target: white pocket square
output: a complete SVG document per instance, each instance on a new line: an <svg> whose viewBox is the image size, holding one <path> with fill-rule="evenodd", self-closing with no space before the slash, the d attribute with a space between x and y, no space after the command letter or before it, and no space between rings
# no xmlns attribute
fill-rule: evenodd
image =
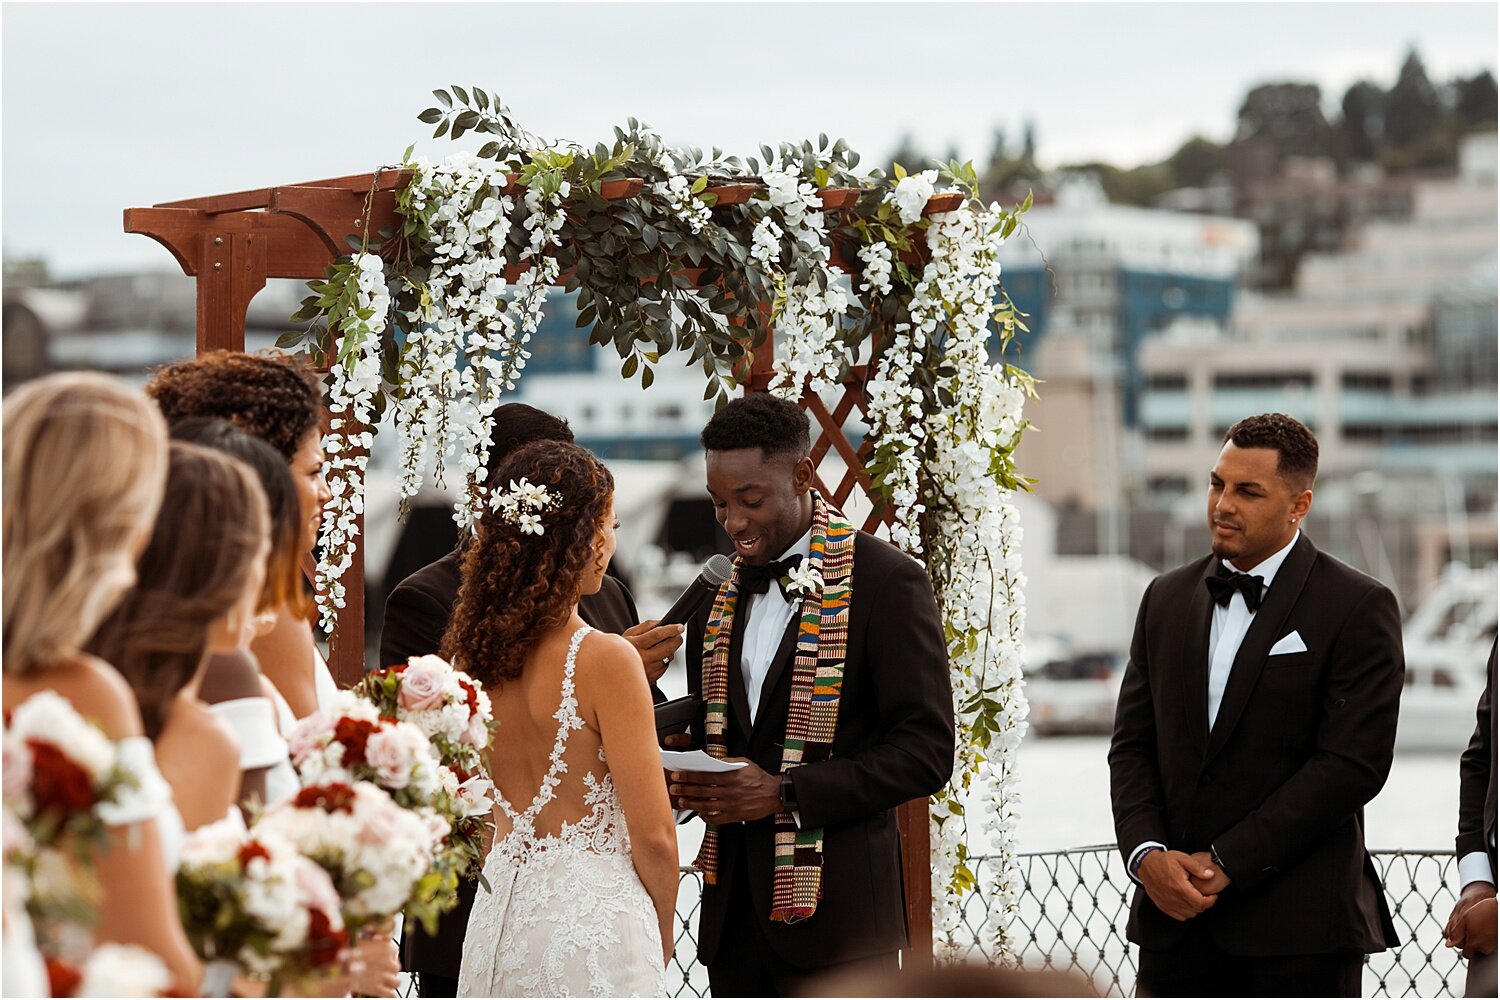
<svg viewBox="0 0 1500 1000"><path fill-rule="evenodd" d="M1307 647L1298 632L1294 630L1276 642L1267 655L1273 656L1298 653L1307 651Z"/></svg>

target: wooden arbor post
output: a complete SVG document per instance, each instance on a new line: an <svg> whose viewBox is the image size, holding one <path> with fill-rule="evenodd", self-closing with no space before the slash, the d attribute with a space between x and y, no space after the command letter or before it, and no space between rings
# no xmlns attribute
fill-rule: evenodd
<svg viewBox="0 0 1500 1000"><path fill-rule="evenodd" d="M165 246L197 286L197 352L244 349L246 309L269 278L321 279L327 266L348 251L345 236L359 236L367 218L372 232L399 227L394 193L411 181L411 171L395 169L170 202L124 211L124 231L150 236ZM842 507L858 487L867 497L873 485L863 468L872 444L867 440L854 449L842 429L854 410L867 414L869 365L857 365L844 378L841 397L830 409L817 396L804 393L801 402L815 426L812 455L816 469L832 451L845 466L841 478L831 489L818 474L819 489ZM908 802L899 809L904 887L911 946L905 957L906 967L929 967L932 959L932 908L929 817L926 799ZM363 514L358 516L353 559L343 578L346 603L339 617L338 634L330 651L330 666L341 684L350 684L364 674L364 598ZM760 307L766 338L748 375L746 393L766 391L773 377L774 336L769 326L768 306ZM760 187L753 183L711 188L720 206L745 202ZM820 190L824 211L840 210L858 200L859 189ZM606 182L601 193L608 201L635 196L643 185L640 178ZM955 210L963 202L960 193L933 195L923 215ZM872 512L862 527L871 532L887 521L884 515ZM846 272L854 270L835 245L831 262Z"/></svg>

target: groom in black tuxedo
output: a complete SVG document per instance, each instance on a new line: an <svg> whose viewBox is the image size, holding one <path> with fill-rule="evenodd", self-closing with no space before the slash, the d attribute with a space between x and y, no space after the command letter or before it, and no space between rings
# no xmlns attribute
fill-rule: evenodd
<svg viewBox="0 0 1500 1000"><path fill-rule="evenodd" d="M388 596L381 636L380 663L387 666L405 662L411 656L437 654L457 600L464 547L461 543L455 550L405 578ZM600 630L626 636L638 650L657 702L665 699L656 685L682 640L678 626L657 626L655 621L640 622L631 594L620 581L606 575L598 593L581 597L578 612L587 623ZM420 997L454 997L456 993L466 926L477 883L465 880L459 884L459 905L440 919L436 936L429 936L418 926L408 925L403 946L403 969L416 975ZM574 434L564 421L528 405L513 402L495 408L488 472L490 480L506 458L521 446L537 441L574 441Z"/></svg>
<svg viewBox="0 0 1500 1000"><path fill-rule="evenodd" d="M1143 597L1119 701L1109 758L1116 833L1136 888L1127 934L1140 948L1138 984L1140 996L1359 996L1363 957L1398 943L1381 885L1365 847L1362 809L1382 788L1391 764L1404 671L1399 610L1389 589L1317 549L1299 527L1312 502L1319 446L1306 426L1283 414L1245 418L1230 429L1209 481L1208 514L1213 554L1155 578Z"/></svg>
<svg viewBox="0 0 1500 1000"><path fill-rule="evenodd" d="M711 418L700 439L707 452L707 482L718 520L735 544L738 603L729 637L724 751L748 765L724 775L677 771L667 776L674 807L692 809L718 829L717 865L702 900L697 950L715 996L798 996L809 978L833 970L895 973L907 936L896 808L934 793L950 779L954 754L953 706L942 623L928 577L920 564L885 542L859 531L855 535L843 680L831 752L827 758L783 769L784 744L788 741L798 601L784 590L798 558L808 558L814 514L808 419L796 404L764 393L733 401ZM792 922L773 918L776 850L773 842L778 814L791 814L799 831L822 830L820 892L811 915ZM695 693L703 690L705 614L687 630L689 684Z"/></svg>

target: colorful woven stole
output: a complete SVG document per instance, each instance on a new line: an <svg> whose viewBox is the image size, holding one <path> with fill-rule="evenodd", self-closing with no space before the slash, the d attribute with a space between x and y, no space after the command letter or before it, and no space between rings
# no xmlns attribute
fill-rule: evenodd
<svg viewBox="0 0 1500 1000"><path fill-rule="evenodd" d="M847 648L855 533L854 527L815 490L810 562L822 579L822 588L802 596L781 770L830 758L836 729ZM812 916L821 897L823 829L799 829L790 813L782 811L775 816L773 890L771 920L795 924ZM738 573L720 587L704 636L703 694L706 714L706 751L715 758L726 757L730 682L740 682L739 668L731 670L729 651L739 593ZM718 830L709 824L696 863L709 885L718 883Z"/></svg>

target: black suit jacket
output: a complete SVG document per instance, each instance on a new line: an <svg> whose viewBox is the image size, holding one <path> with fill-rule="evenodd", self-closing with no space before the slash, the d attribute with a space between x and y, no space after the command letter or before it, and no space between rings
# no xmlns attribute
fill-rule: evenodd
<svg viewBox="0 0 1500 1000"><path fill-rule="evenodd" d="M719 880L705 888L700 912L699 961L712 965L719 950L754 928L726 925L728 895L740 866L745 866L760 931L788 964L809 969L900 949L908 944L896 810L901 803L933 794L950 780L954 756L953 705L942 623L928 576L917 562L885 542L862 532L856 536L847 656L836 732L831 759L794 768L791 773L803 826L824 828L822 898L810 920L792 925L771 922L774 817L721 827ZM754 728L739 668L741 628L732 633L728 755L747 757L768 773L779 774L790 694L796 623L795 616L769 668ZM706 609L689 627L688 685L699 693Z"/></svg>
<svg viewBox="0 0 1500 1000"><path fill-rule="evenodd" d="M380 663L386 667L404 662L412 656L438 653L456 603L461 581L462 553L456 550L408 576L387 597L380 647ZM464 935L475 892L476 882L462 881L459 887L459 905L441 918L436 936L429 936L413 925L404 936L403 963L406 970L457 978L460 968ZM605 575L599 593L582 597L579 606L580 617L598 630L619 634L640 621L630 592L615 578ZM658 702L664 698L653 685L653 694Z"/></svg>
<svg viewBox="0 0 1500 1000"><path fill-rule="evenodd" d="M1214 573L1218 558L1207 557L1154 579L1142 599L1109 751L1114 819L1120 849L1126 856L1147 840L1189 853L1215 848L1232 883L1200 917L1218 946L1232 954L1263 956L1380 951L1397 943L1381 885L1364 846L1363 806L1381 790L1391 765L1404 670L1398 607L1388 588L1316 549L1304 533L1283 562L1237 653L1212 733L1207 718L1211 601L1203 580ZM1127 927L1130 940L1155 951L1179 944L1188 926L1164 915L1138 886ZM1268 656L1273 645L1295 629L1307 647L1305 652Z"/></svg>
<svg viewBox="0 0 1500 1000"><path fill-rule="evenodd" d="M1496 677L1496 648L1494 644L1488 661L1485 688L1478 703L1476 729L1460 760L1460 785L1458 835L1456 839L1456 852L1459 859L1473 852L1483 852L1489 857L1492 872L1496 872L1496 852L1495 841L1497 830L1496 765L1494 741L1493 690Z"/></svg>

